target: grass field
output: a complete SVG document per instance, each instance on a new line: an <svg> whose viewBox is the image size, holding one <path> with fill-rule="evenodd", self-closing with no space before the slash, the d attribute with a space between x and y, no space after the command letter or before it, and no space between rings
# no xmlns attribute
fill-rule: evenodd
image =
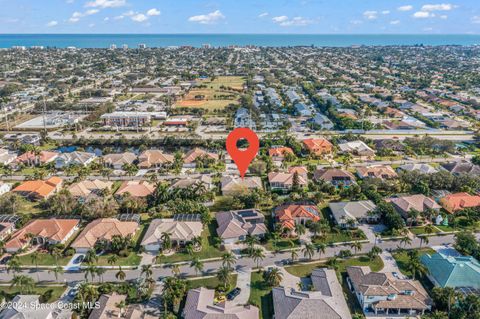
<svg viewBox="0 0 480 319"><path fill-rule="evenodd" d="M38 258L37 263L39 267L44 266L55 266L56 264L55 258L53 255L46 253L40 253L39 255L38 253ZM28 254L26 255L18 256L18 259L21 265L26 266L34 266L35 264L32 260L31 258L32 254ZM59 266L63 266L68 264L68 261L72 258L70 257L59 257L57 261Z"/></svg>
<svg viewBox="0 0 480 319"><path fill-rule="evenodd" d="M141 257L134 252L132 252L126 257L118 257L118 258L114 265L119 266L135 266L139 264L141 260ZM102 255L98 257L98 262L95 262L96 265L101 266L110 266L109 262L108 264L108 258L112 255L110 254L105 254L107 255Z"/></svg>
<svg viewBox="0 0 480 319"><path fill-rule="evenodd" d="M237 76L220 76L211 81L211 79L201 80L197 80L197 85L204 85L207 87L192 88L185 98L177 103L177 107L183 107L202 108L210 110L226 108L225 107L230 104L237 104L240 96L240 91L243 90L244 78ZM194 98L200 95L204 96L204 100L198 100Z"/></svg>
<svg viewBox="0 0 480 319"><path fill-rule="evenodd" d="M191 280L187 280L189 289L193 289L201 287L205 287L209 289L215 289L219 286L222 285L223 287L223 283L220 282L217 277L206 277L208 278L195 279ZM231 286L232 288L236 287L237 283L237 275L232 273L231 278Z"/></svg>
<svg viewBox="0 0 480 319"><path fill-rule="evenodd" d="M268 286L265 282L263 278L262 272L251 272L251 288L249 302L250 303L259 307L260 311L260 318L266 319L273 318L273 309L272 288Z"/></svg>

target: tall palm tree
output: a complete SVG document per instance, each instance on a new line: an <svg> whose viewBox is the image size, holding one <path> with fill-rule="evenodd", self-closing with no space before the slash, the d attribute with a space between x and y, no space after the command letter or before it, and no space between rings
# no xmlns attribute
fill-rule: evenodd
<svg viewBox="0 0 480 319"><path fill-rule="evenodd" d="M299 237L305 234L306 232L306 227L303 225L299 223L298 222L295 226L295 231L296 233Z"/></svg>
<svg viewBox="0 0 480 319"><path fill-rule="evenodd" d="M259 267L259 262L263 260L265 256L262 249L261 248L257 248L252 251L251 257L256 264L257 266L258 269Z"/></svg>
<svg viewBox="0 0 480 319"><path fill-rule="evenodd" d="M325 254L327 246L323 243L320 243L315 245L317 253L319 254L319 259L321 259L321 255L324 254Z"/></svg>
<svg viewBox="0 0 480 319"><path fill-rule="evenodd" d="M407 245L411 245L412 241L410 237L407 235L403 237L400 240L400 244L403 244L404 245L404 249Z"/></svg>
<svg viewBox="0 0 480 319"><path fill-rule="evenodd" d="M195 274L198 275L198 273L203 271L204 266L203 262L200 261L198 257L196 257L191 261L190 266L191 267L195 270Z"/></svg>
<svg viewBox="0 0 480 319"><path fill-rule="evenodd" d="M150 278L151 278L153 274L152 265L142 265L141 268L141 275L145 275L145 279Z"/></svg>
<svg viewBox="0 0 480 319"><path fill-rule="evenodd" d="M117 261L118 260L118 256L114 254L112 254L108 257L107 262L107 263L113 266Z"/></svg>
<svg viewBox="0 0 480 319"><path fill-rule="evenodd" d="M35 281L30 277L25 275L15 275L12 280L11 287L15 287L19 288L21 294L23 294L26 292L28 293L32 291L35 285Z"/></svg>
<svg viewBox="0 0 480 319"><path fill-rule="evenodd" d="M106 270L105 268L101 267L97 267L96 271L96 275L99 276L101 282L103 283L103 275L105 274Z"/></svg>
<svg viewBox="0 0 480 319"><path fill-rule="evenodd" d="M255 236L247 235L245 241L245 242L247 245L249 253L250 255L253 252L255 245L259 243L259 241L257 237Z"/></svg>
<svg viewBox="0 0 480 319"><path fill-rule="evenodd" d="M305 244L305 246L302 251L304 255L304 257L309 259L310 261L314 255L315 249L313 245L314 244L308 243L310 244Z"/></svg>
<svg viewBox="0 0 480 319"><path fill-rule="evenodd" d="M360 250L362 249L362 245L361 242L357 241L355 241L350 244L350 248L352 248L354 250L355 254Z"/></svg>
<svg viewBox="0 0 480 319"><path fill-rule="evenodd" d="M88 276L90 275L92 281L94 281L94 279L97 273L97 267L93 264L88 264L86 268L84 268L85 278L88 283Z"/></svg>
<svg viewBox="0 0 480 319"><path fill-rule="evenodd" d="M63 274L64 272L64 270L62 266L55 266L55 267L47 272L50 272L48 273L53 272L56 280L58 283L58 278L59 274Z"/></svg>
<svg viewBox="0 0 480 319"><path fill-rule="evenodd" d="M231 281L230 270L231 272L230 268L223 266L221 267L220 267L217 273L217 277L220 282L224 283L224 287L226 288L230 283Z"/></svg>
<svg viewBox="0 0 480 319"><path fill-rule="evenodd" d="M277 252L277 245L280 238L280 234L276 231L275 231L271 233L271 238L273 247L275 252Z"/></svg>
<svg viewBox="0 0 480 319"><path fill-rule="evenodd" d="M32 262L35 266L35 271L37 275L37 281L39 281L38 266L39 253L40 252L36 251L32 253L30 257Z"/></svg>
<svg viewBox="0 0 480 319"><path fill-rule="evenodd" d="M119 270L115 275L116 279L121 280L119 281L124 281L126 277L126 274L122 269L120 265Z"/></svg>
<svg viewBox="0 0 480 319"><path fill-rule="evenodd" d="M229 269L233 269L233 267L236 263L236 258L234 254L230 252L229 252L222 254L222 266L228 267Z"/></svg>
<svg viewBox="0 0 480 319"><path fill-rule="evenodd" d="M160 239L162 242L162 248L163 250L168 252L171 250L172 246L171 238L171 234L165 232L161 234Z"/></svg>
<svg viewBox="0 0 480 319"><path fill-rule="evenodd" d="M291 261L293 264L298 257L298 253L296 249L292 249L291 252Z"/></svg>
<svg viewBox="0 0 480 319"><path fill-rule="evenodd" d="M412 274L413 279L415 280L416 276L417 275L421 276L426 275L428 271L426 267L422 264L420 260L419 253L417 250L411 250L407 252L408 258L406 266L406 267Z"/></svg>
<svg viewBox="0 0 480 319"><path fill-rule="evenodd" d="M266 276L266 280L268 284L272 287L274 287L279 286L283 278L282 272L281 272L279 268L274 268L267 272Z"/></svg>
<svg viewBox="0 0 480 319"><path fill-rule="evenodd" d="M11 270L13 273L17 273L21 271L21 264L17 256L13 256L7 263L7 268L6 266L7 272L8 273L10 273Z"/></svg>
<svg viewBox="0 0 480 319"><path fill-rule="evenodd" d="M339 257L335 256L331 258L327 261L327 265L331 268L335 270L338 270L339 266L338 258Z"/></svg>
<svg viewBox="0 0 480 319"><path fill-rule="evenodd" d="M175 264L171 266L172 270L171 270L173 275L176 277L178 277L180 274L180 269L178 264Z"/></svg>
<svg viewBox="0 0 480 319"><path fill-rule="evenodd" d="M420 249L424 243L428 245L429 244L429 240L428 236L419 236L420 242Z"/></svg>

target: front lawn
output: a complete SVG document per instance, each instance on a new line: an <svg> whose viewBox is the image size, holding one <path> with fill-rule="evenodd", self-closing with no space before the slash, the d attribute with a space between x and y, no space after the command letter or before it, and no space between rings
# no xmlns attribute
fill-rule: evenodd
<svg viewBox="0 0 480 319"><path fill-rule="evenodd" d="M425 231L425 227L423 226L418 226L416 227L412 227L408 230L411 230L409 231L416 235L420 235L427 234ZM429 234L433 234L441 232L442 231L435 226L433 226L433 233L431 233Z"/></svg>
<svg viewBox="0 0 480 319"><path fill-rule="evenodd" d="M130 252L130 253L127 257L123 257L117 256L117 260L114 264L114 266L135 266L139 265L141 260L141 256L138 255L134 252ZM112 265L108 263L108 258L113 254L106 254L104 255L98 256L98 262L95 262L96 265L101 266L112 266Z"/></svg>
<svg viewBox="0 0 480 319"><path fill-rule="evenodd" d="M205 287L211 289L215 289L220 286L223 286L223 283L220 282L216 276L214 277L208 277L206 278L187 280L189 289L193 289L201 287ZM237 274L232 274L231 277L231 285L232 289L236 287L237 283Z"/></svg>
<svg viewBox="0 0 480 319"><path fill-rule="evenodd" d="M363 231L358 229L359 230L352 230L348 231L344 230L340 230L339 232L327 232L323 238L317 238L313 239L314 244L315 243L326 243L328 244L333 243L348 242L367 239Z"/></svg>
<svg viewBox="0 0 480 319"><path fill-rule="evenodd" d="M301 247L300 242L298 238L289 239L285 238L280 238L282 239L278 240L276 246L277 250L283 250L292 248L296 248ZM275 251L273 243L271 239L270 238L264 246L267 250L271 251ZM293 247L291 243L295 244L294 245Z"/></svg>
<svg viewBox="0 0 480 319"><path fill-rule="evenodd" d="M268 286L264 281L262 272L251 272L251 288L249 302L253 305L259 307L260 311L260 318L268 319L273 318L273 312L274 314L273 306L272 291L272 287Z"/></svg>
<svg viewBox="0 0 480 319"><path fill-rule="evenodd" d="M379 271L384 267L383 262L380 257L376 257L375 259L371 260L365 256L359 256L361 257L350 258L343 260L339 260L339 267L337 272L341 273L346 271L346 267L351 266L370 266L372 271ZM310 276L313 270L320 267L329 267L323 262L317 262L319 263L302 264L285 267L285 270L291 274L298 277L306 277Z"/></svg>
<svg viewBox="0 0 480 319"><path fill-rule="evenodd" d="M32 290L28 292L24 291L23 292L17 287L4 286L0 286L0 296L5 298L8 301L13 299L16 295L27 294L31 294L38 295L42 296L43 302L50 303L55 301L59 299L66 289L65 286L42 286L36 285Z"/></svg>
<svg viewBox="0 0 480 319"><path fill-rule="evenodd" d="M36 264L40 267L41 266L54 266L56 265L56 261L54 256L48 253L40 253L39 252L38 257ZM33 253L29 254L28 254L20 256L17 255L18 260L22 266L35 266L35 262L33 260L32 262L32 257ZM59 266L63 266L67 265L69 261L72 257L70 256L66 257L62 256L63 257L58 257L58 261L57 261Z"/></svg>
<svg viewBox="0 0 480 319"><path fill-rule="evenodd" d="M202 260L203 259L217 258L222 256L224 253L214 246L215 244L215 238L216 232L215 228L217 224L214 222L205 227L202 233L202 249L199 253L194 253L193 257L197 257ZM157 263L161 264L166 263L173 263L192 260L192 256L185 251L180 251L170 256L161 256L157 258Z"/></svg>

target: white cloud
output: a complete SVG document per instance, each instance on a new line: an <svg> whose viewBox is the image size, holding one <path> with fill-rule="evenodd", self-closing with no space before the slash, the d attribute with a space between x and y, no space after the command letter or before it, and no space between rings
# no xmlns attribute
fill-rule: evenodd
<svg viewBox="0 0 480 319"><path fill-rule="evenodd" d="M117 20L121 20L125 18L125 16L123 15L118 15L120 16L116 16L112 19Z"/></svg>
<svg viewBox="0 0 480 319"><path fill-rule="evenodd" d="M58 25L58 21L53 20L49 22L46 24L48 27L53 27L57 25Z"/></svg>
<svg viewBox="0 0 480 319"><path fill-rule="evenodd" d="M148 20L148 18L145 14L139 13L134 15L131 17L131 21L132 20L136 22L143 22L147 20Z"/></svg>
<svg viewBox="0 0 480 319"><path fill-rule="evenodd" d="M451 4L427 4L422 6L421 11L449 11L455 8L456 8L456 6Z"/></svg>
<svg viewBox="0 0 480 319"><path fill-rule="evenodd" d="M361 20L351 20L350 23L354 25L358 25L363 24L363 21Z"/></svg>
<svg viewBox="0 0 480 319"><path fill-rule="evenodd" d="M480 24L480 16L474 16L471 18L471 22L475 24Z"/></svg>
<svg viewBox="0 0 480 319"><path fill-rule="evenodd" d="M85 13L79 12L77 11L73 13L71 17L68 21L72 23L75 23L79 21L80 19L80 18L98 13L100 11L97 9L91 9L84 12Z"/></svg>
<svg viewBox="0 0 480 319"><path fill-rule="evenodd" d="M291 18L291 19L287 16L278 16L273 18L272 17L272 21L277 24L284 27L297 26L306 26L313 23L313 20L299 16Z"/></svg>
<svg viewBox="0 0 480 319"><path fill-rule="evenodd" d="M96 24L92 23L88 25L90 28L94 27L95 25Z"/></svg>
<svg viewBox="0 0 480 319"><path fill-rule="evenodd" d="M277 23L281 23L287 21L288 21L288 17L286 16L276 16L278 17L274 17L272 18L273 22Z"/></svg>
<svg viewBox="0 0 480 319"><path fill-rule="evenodd" d="M403 5L405 6L401 6L396 9L399 11L410 11L414 8L413 7L412 5Z"/></svg>
<svg viewBox="0 0 480 319"><path fill-rule="evenodd" d="M448 15L442 15L438 17L442 18L440 19L448 19Z"/></svg>
<svg viewBox="0 0 480 319"><path fill-rule="evenodd" d="M112 8L121 7L127 5L126 0L95 0L86 3L86 7L91 7L108 8Z"/></svg>
<svg viewBox="0 0 480 319"><path fill-rule="evenodd" d="M394 21L390 21L391 26L392 25L396 25L400 24L400 20L392 20Z"/></svg>
<svg viewBox="0 0 480 319"><path fill-rule="evenodd" d="M161 14L160 10L156 9L157 8L153 8L147 11L147 13L148 16L159 16Z"/></svg>
<svg viewBox="0 0 480 319"><path fill-rule="evenodd" d="M383 13L381 14L385 15L390 14L390 11L389 10L385 10L381 12Z"/></svg>
<svg viewBox="0 0 480 319"><path fill-rule="evenodd" d="M424 30L423 31L429 32L427 31L433 31L433 28L431 27L426 27L422 29Z"/></svg>
<svg viewBox="0 0 480 319"><path fill-rule="evenodd" d="M260 14L259 13L258 17L261 18L268 16L270 14L267 12L265 12Z"/></svg>
<svg viewBox="0 0 480 319"><path fill-rule="evenodd" d="M188 19L188 21L203 24L213 24L221 20L225 19L225 16L222 14L220 10L216 10L216 11L206 14L193 16Z"/></svg>
<svg viewBox="0 0 480 319"><path fill-rule="evenodd" d="M372 20L377 19L378 15L378 12L377 11L373 11L369 10L370 11L365 11L363 14L363 16L367 19Z"/></svg>
<svg viewBox="0 0 480 319"><path fill-rule="evenodd" d="M415 12L412 16L415 18L423 19L428 18L432 18L436 15L430 12L424 11L417 11L419 12Z"/></svg>

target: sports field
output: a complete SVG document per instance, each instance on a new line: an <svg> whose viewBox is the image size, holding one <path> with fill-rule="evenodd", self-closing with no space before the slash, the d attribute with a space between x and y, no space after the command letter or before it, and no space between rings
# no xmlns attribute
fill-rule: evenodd
<svg viewBox="0 0 480 319"><path fill-rule="evenodd" d="M245 82L243 77L237 76L221 76L215 78L212 82L211 78L197 80L197 85L201 86L203 87L192 88L182 101L179 101L176 105L180 107L196 107L211 110L224 108L230 104L237 104Z"/></svg>

